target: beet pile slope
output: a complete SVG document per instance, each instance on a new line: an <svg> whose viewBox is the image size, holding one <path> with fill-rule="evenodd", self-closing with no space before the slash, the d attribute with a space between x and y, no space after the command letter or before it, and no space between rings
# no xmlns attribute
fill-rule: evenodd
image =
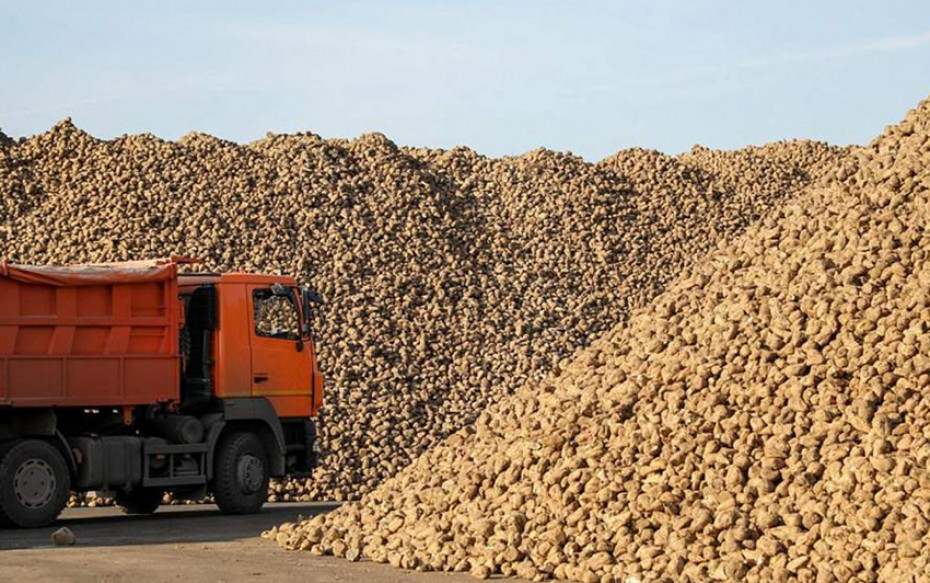
<svg viewBox="0 0 930 583"><path fill-rule="evenodd" d="M145 134L101 142L64 120L48 132L25 140L0 144L0 242L8 259L26 262L108 261L180 254L204 258L206 269L263 271L296 274L319 289L327 301L325 326L320 330L321 365L328 384L323 426L323 468L311 479L275 483L270 499L352 499L393 475L428 448L475 419L488 406L527 382L538 382L549 369L654 297L669 281L723 238L734 236L763 213L834 165L845 152L812 142L787 142L728 153L699 148L676 158L644 150L627 150L594 165L569 155L540 150L515 158L490 159L463 148L447 151L399 148L377 133L354 140L327 140L311 135L277 135L243 146L195 133L171 143Z"/></svg>
<svg viewBox="0 0 930 583"><path fill-rule="evenodd" d="M930 102L924 102L847 163L837 167L822 185L796 197L690 271L628 322L609 332L542 383L519 390L362 499L331 514L270 531L283 546L352 557L360 555L408 568L470 570L480 578L496 571L536 580L552 576L579 581L898 581L927 580L930 503L930 121Z"/></svg>

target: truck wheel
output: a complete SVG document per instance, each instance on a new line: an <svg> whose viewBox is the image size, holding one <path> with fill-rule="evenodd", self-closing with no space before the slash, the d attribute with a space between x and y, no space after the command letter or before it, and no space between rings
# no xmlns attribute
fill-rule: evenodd
<svg viewBox="0 0 930 583"><path fill-rule="evenodd" d="M115 500L121 511L126 514L151 514L155 512L161 504L164 494L161 490L149 488L137 488L130 491L120 490L116 492Z"/></svg>
<svg viewBox="0 0 930 583"><path fill-rule="evenodd" d="M0 443L0 465L1 467L6 454L9 450L16 442L14 441L7 441L9 442ZM0 529L14 527L13 523L6 518L4 513L0 510Z"/></svg>
<svg viewBox="0 0 930 583"><path fill-rule="evenodd" d="M258 513L266 500L269 478L267 458L262 442L255 434L244 432L233 432L221 439L216 452L212 489L216 503L223 514L247 514Z"/></svg>
<svg viewBox="0 0 930 583"><path fill-rule="evenodd" d="M55 521L67 503L70 492L70 475L66 462L58 450L44 441L37 439L20 439L0 448L0 521L20 528L33 528L47 525Z"/></svg>

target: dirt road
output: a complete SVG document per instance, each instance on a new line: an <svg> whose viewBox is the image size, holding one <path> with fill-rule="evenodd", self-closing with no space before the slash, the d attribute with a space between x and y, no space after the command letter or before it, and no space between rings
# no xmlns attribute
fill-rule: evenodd
<svg viewBox="0 0 930 583"><path fill-rule="evenodd" d="M192 583L221 582L235 583L247 581L300 583L353 582L391 583L404 581L427 583L463 583L475 580L466 575L412 573L369 562L352 563L339 559L314 557L308 553L284 552L271 542L257 536L272 525L296 518L298 514L309 515L327 511L335 506L327 504L275 504L267 506L261 514L250 516L222 516L213 505L163 507L153 516L125 516L113 508L67 509L55 527L32 530L0 530L0 581L22 583L42 582L117 583L179 582ZM50 533L59 526L71 527L78 539L77 546L58 548L51 546Z"/></svg>

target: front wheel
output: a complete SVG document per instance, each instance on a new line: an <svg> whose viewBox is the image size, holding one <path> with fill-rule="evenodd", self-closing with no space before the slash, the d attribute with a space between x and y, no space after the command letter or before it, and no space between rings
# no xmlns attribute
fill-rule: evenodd
<svg viewBox="0 0 930 583"><path fill-rule="evenodd" d="M64 458L58 450L47 442L37 439L21 439L0 446L0 523L23 528L33 528L45 526L55 521L66 505L70 494L70 474Z"/></svg>
<svg viewBox="0 0 930 583"><path fill-rule="evenodd" d="M130 491L122 490L116 492L115 501L123 513L128 514L151 514L155 512L161 504L164 495L162 491L158 489L146 488L138 488Z"/></svg>
<svg viewBox="0 0 930 583"><path fill-rule="evenodd" d="M250 514L259 512L267 498L269 478L267 456L261 441L255 434L246 432L232 432L221 439L216 450L214 468L214 478L211 485L215 500L220 510L225 514Z"/></svg>

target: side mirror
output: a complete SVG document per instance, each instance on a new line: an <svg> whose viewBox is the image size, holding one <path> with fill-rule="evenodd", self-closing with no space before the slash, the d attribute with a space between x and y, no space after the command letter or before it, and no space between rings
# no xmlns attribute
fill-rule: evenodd
<svg viewBox="0 0 930 583"><path fill-rule="evenodd" d="M322 306L323 300L319 293L309 288L304 287L300 289L301 293L301 301L303 314L304 326L303 333L305 337L311 338L311 331L312 310L311 305L316 306Z"/></svg>
<svg viewBox="0 0 930 583"><path fill-rule="evenodd" d="M307 288L302 288L302 293L305 303L309 304L311 303L321 305L324 303L322 298L317 291Z"/></svg>

